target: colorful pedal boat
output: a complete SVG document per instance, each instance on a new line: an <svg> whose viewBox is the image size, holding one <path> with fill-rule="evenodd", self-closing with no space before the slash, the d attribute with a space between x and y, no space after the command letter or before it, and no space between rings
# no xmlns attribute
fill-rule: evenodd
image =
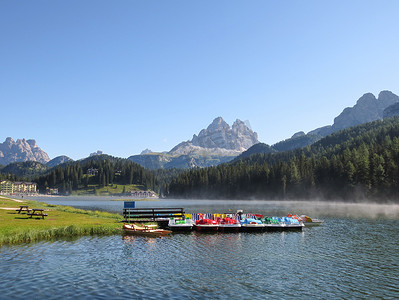
<svg viewBox="0 0 399 300"><path fill-rule="evenodd" d="M302 220L303 224L307 227L313 226L317 226L321 225L324 221L319 219L311 218L305 215L301 215L300 217Z"/></svg>
<svg viewBox="0 0 399 300"><path fill-rule="evenodd" d="M169 229L170 229L174 232L185 232L192 231L194 228L194 222L190 219L170 219L168 225Z"/></svg>
<svg viewBox="0 0 399 300"><path fill-rule="evenodd" d="M246 218L240 221L242 231L251 232L260 232L264 231L265 227L265 224L264 224L259 220L252 218Z"/></svg>
<svg viewBox="0 0 399 300"><path fill-rule="evenodd" d="M201 220L197 220L194 227L197 231L204 232L217 232L219 227L219 225L217 221L209 219L199 219Z"/></svg>
<svg viewBox="0 0 399 300"><path fill-rule="evenodd" d="M219 231L224 232L237 232L240 230L241 226L241 225L237 220L227 217L222 219L221 218L218 222L219 226Z"/></svg>
<svg viewBox="0 0 399 300"><path fill-rule="evenodd" d="M261 220L265 224L265 227L266 231L289 231L302 230L304 226L304 224L297 219L289 217L285 217L279 218L281 217L267 217Z"/></svg>

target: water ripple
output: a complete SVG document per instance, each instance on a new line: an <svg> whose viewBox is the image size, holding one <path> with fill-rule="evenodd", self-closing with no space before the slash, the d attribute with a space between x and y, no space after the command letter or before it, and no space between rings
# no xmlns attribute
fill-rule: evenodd
<svg viewBox="0 0 399 300"><path fill-rule="evenodd" d="M240 298L296 298L300 297L316 299L337 298L374 298L395 299L399 298L397 283L399 262L399 246L397 239L399 224L397 220L327 218L323 226L305 229L301 232L266 233L258 234L245 233L231 234L176 234L169 237L157 238L136 237L132 236L86 237L71 241L63 240L0 248L0 280L1 298L23 299L28 297L52 299L66 298L91 299L183 299L193 299L214 298L221 299Z"/></svg>

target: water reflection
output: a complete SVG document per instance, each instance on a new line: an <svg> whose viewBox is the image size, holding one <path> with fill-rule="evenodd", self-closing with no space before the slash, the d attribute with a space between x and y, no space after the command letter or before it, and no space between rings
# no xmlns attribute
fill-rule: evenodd
<svg viewBox="0 0 399 300"><path fill-rule="evenodd" d="M399 293L396 282L399 257L399 245L396 240L399 229L399 220L358 219L339 217L328 217L322 227L306 228L300 232L202 234L195 232L188 234L174 234L169 237L156 238L133 236L83 237L72 241L63 240L0 248L0 288L4 299L24 299L32 296L32 290L38 298L54 299L67 298L92 299L194 299L213 298L220 299L243 298L298 298L324 299L331 298L365 298L398 299ZM25 292L20 286L34 287Z"/></svg>

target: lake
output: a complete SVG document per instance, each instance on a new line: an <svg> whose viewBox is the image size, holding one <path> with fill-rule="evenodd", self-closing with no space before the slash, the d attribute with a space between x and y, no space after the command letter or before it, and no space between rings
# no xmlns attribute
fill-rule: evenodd
<svg viewBox="0 0 399 300"><path fill-rule="evenodd" d="M341 298L362 298L399 299L398 281L399 275L399 205L351 204L312 202L240 201L216 201L162 200L136 202L136 207L184 207L187 212L220 213L242 209L246 212L261 213L267 215L285 215L289 213L306 214L326 220L322 226L305 229L301 232L206 234L193 232L188 234L174 234L169 237L157 238L138 237L119 235L103 237L85 237L69 240L59 240L12 246L0 247L0 299L44 298L49 299L69 298L88 299L196 299L213 298L217 299L244 298L295 298L302 297L314 299ZM53 204L59 204L122 213L123 202L108 198L47 197L34 199Z"/></svg>

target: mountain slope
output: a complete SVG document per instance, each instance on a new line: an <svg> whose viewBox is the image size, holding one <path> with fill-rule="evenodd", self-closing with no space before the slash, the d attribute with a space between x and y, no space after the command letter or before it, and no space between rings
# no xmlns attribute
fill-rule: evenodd
<svg viewBox="0 0 399 300"><path fill-rule="evenodd" d="M51 168L61 164L69 162L73 162L74 161L70 158L64 155L63 156L59 156L53 159L46 163L47 166Z"/></svg>
<svg viewBox="0 0 399 300"><path fill-rule="evenodd" d="M334 120L333 125L328 125L311 131L306 134L293 135L292 137L283 141L277 143L271 146L274 150L282 152L305 147L316 142L322 138L340 130L377 120L381 120L385 117L389 117L399 113L399 109L396 108L399 102L399 97L396 95L389 91L381 91L377 99L372 93L367 93L358 99L354 106L345 108ZM256 149L247 149L252 154L256 153ZM242 153L244 154L237 158L241 158L249 155ZM264 153L262 148L258 153Z"/></svg>
<svg viewBox="0 0 399 300"><path fill-rule="evenodd" d="M44 164L34 161L28 161L24 162L16 162L8 164L8 165L1 169L1 173L6 174L11 174L15 175L19 177L32 177L45 172L49 170L50 168Z"/></svg>

